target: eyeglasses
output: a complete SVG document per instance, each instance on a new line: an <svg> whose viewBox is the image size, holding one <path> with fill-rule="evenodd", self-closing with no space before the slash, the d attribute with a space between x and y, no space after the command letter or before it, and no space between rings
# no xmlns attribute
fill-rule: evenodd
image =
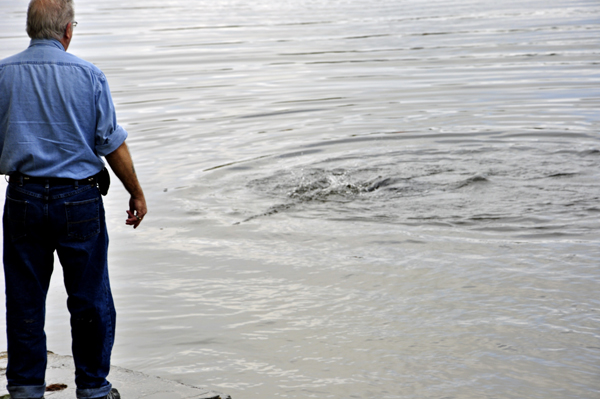
<svg viewBox="0 0 600 399"><path fill-rule="evenodd" d="M77 21L72 21L70 22L71 26L71 29L73 29L78 25ZM69 25L68 23L65 27L65 32L68 29Z"/></svg>

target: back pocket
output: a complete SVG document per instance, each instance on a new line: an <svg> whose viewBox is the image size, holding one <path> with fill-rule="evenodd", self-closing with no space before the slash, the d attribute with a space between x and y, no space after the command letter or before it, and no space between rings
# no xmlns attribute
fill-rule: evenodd
<svg viewBox="0 0 600 399"><path fill-rule="evenodd" d="M99 234L100 230L99 209L99 199L97 198L78 202L65 202L67 221L67 232L69 237L81 240L85 240L95 235Z"/></svg>
<svg viewBox="0 0 600 399"><path fill-rule="evenodd" d="M6 196L6 212L5 214L7 222L8 234L13 241L26 236L26 220L27 206L28 202L23 200L16 200Z"/></svg>

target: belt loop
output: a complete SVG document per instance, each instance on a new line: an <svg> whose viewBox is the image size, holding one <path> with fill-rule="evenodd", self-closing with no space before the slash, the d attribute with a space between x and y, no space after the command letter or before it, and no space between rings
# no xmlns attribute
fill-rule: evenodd
<svg viewBox="0 0 600 399"><path fill-rule="evenodd" d="M24 178L22 174L20 174L18 175L19 179L19 186L22 187L23 185L23 180Z"/></svg>
<svg viewBox="0 0 600 399"><path fill-rule="evenodd" d="M49 179L45 179L45 189L49 189L50 183Z"/></svg>

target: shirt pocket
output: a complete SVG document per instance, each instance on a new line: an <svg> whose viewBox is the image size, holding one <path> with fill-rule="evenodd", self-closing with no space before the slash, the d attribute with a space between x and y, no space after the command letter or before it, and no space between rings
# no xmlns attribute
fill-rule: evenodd
<svg viewBox="0 0 600 399"><path fill-rule="evenodd" d="M19 200L13 199L7 196L6 199L6 209L5 213L7 224L7 235L14 241L26 236L27 229L26 226L26 219L28 202L24 200Z"/></svg>
<svg viewBox="0 0 600 399"><path fill-rule="evenodd" d="M69 237L81 240L85 240L100 233L100 222L99 199L97 198L76 202L65 202L67 221L67 232Z"/></svg>

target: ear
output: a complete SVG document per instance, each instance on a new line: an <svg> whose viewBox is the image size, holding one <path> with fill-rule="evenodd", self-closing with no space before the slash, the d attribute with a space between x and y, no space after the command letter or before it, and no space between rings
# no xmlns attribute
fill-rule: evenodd
<svg viewBox="0 0 600 399"><path fill-rule="evenodd" d="M63 37L60 41L63 45L63 46L66 52L68 48L73 35L73 31L72 22L69 22L66 27L64 32Z"/></svg>
<svg viewBox="0 0 600 399"><path fill-rule="evenodd" d="M64 38L67 39L69 41L71 40L73 33L73 29L72 22L69 22L66 28L65 27Z"/></svg>

